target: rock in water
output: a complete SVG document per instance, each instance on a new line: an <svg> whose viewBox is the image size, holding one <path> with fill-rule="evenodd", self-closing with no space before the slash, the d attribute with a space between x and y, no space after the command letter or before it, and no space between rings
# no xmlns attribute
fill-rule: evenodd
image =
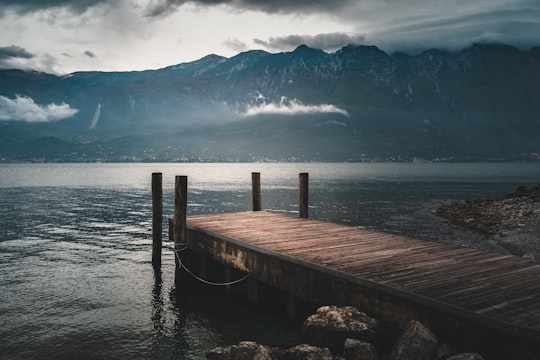
<svg viewBox="0 0 540 360"><path fill-rule="evenodd" d="M333 357L328 348L321 348L304 344L301 344L288 349L286 353L287 353L286 358L290 360L332 360Z"/></svg>
<svg viewBox="0 0 540 360"><path fill-rule="evenodd" d="M378 353L376 348L369 343L356 339L346 339L344 346L344 356L346 360L378 360Z"/></svg>
<svg viewBox="0 0 540 360"><path fill-rule="evenodd" d="M251 341L244 341L236 345L225 347L219 347L209 351L206 355L207 360L272 360L276 359L273 357L269 348Z"/></svg>
<svg viewBox="0 0 540 360"><path fill-rule="evenodd" d="M361 312L356 307L348 306L344 307L330 306L323 306L318 309L316 313L307 318L303 324L302 328L303 338L305 342L311 345L322 347L328 347L333 354L342 354L344 343L347 338L357 339L369 342L373 339L374 334L377 323L376 320Z"/></svg>
<svg viewBox="0 0 540 360"><path fill-rule="evenodd" d="M208 352L206 355L207 360L333 360L333 357L328 348L321 348L305 344L298 345L287 349L269 347L250 341L243 341L238 344L224 347L218 347Z"/></svg>
<svg viewBox="0 0 540 360"><path fill-rule="evenodd" d="M406 328L395 345L394 350L390 358L394 360L429 360L434 353L438 345L438 341L435 335L428 329L418 321L412 320L414 321L409 322Z"/></svg>
<svg viewBox="0 0 540 360"><path fill-rule="evenodd" d="M462 353L450 357L446 360L483 360L483 358L480 354L474 353Z"/></svg>

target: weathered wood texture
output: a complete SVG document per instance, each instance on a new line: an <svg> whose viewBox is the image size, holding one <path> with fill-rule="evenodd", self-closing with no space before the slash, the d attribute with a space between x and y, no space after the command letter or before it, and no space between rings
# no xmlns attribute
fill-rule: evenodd
<svg viewBox="0 0 540 360"><path fill-rule="evenodd" d="M261 186L260 179L260 173L256 172L252 172L252 205L253 203L252 210L254 211L258 211L262 210Z"/></svg>
<svg viewBox="0 0 540 360"><path fill-rule="evenodd" d="M309 187L309 173L299 173L299 199L298 203L299 209L299 218L308 218L308 207L309 199L308 201Z"/></svg>
<svg viewBox="0 0 540 360"><path fill-rule="evenodd" d="M184 252L181 251L187 244L187 196L187 186L188 180L187 176L175 176L175 193L174 210L173 233L174 249L178 252L175 257L175 283L178 289L180 289L180 285L186 277L186 273L184 271L180 271L180 262L184 263Z"/></svg>
<svg viewBox="0 0 540 360"><path fill-rule="evenodd" d="M175 197L174 220L174 240L175 248L181 247L187 242L186 239L187 230L186 226L187 214L187 176L175 176Z"/></svg>
<svg viewBox="0 0 540 360"><path fill-rule="evenodd" d="M152 173L152 209L153 215L152 220L153 236L152 259L153 266L161 266L162 241L162 233L163 211L163 201L162 178L162 173Z"/></svg>
<svg viewBox="0 0 540 360"><path fill-rule="evenodd" d="M242 271L248 272L254 277L304 299L320 303L349 304L367 306L376 313L395 320L406 320L410 309L416 316L425 309L427 318L437 322L440 314L449 322L465 320L465 329L478 325L481 332L488 328L501 333L526 339L528 346L540 345L540 264L527 259L438 243L419 240L391 234L381 233L320 221L293 217L262 211L252 212L194 216L188 218L189 246L193 249Z"/></svg>

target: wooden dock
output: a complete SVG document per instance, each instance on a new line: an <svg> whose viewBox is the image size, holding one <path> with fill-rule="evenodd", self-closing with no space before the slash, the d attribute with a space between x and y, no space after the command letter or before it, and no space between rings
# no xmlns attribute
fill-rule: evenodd
<svg viewBox="0 0 540 360"><path fill-rule="evenodd" d="M474 348L484 338L492 343L498 336L510 350L514 338L520 349L529 347L533 353L540 348L540 264L527 259L416 239L315 220L298 218L264 211L248 212L194 216L187 219L187 240L189 248L300 298L320 304L349 304L358 306L390 321L403 322L415 318L451 337L464 334ZM509 351L515 355L515 349Z"/></svg>
<svg viewBox="0 0 540 360"><path fill-rule="evenodd" d="M181 256L193 256L184 263L200 270L200 274L208 276L206 262L211 261L218 266L219 279L226 282L233 280L232 272L236 275L248 274L247 296L256 302L261 297L258 283L281 292L288 311L294 313L295 303L306 302L316 305L352 305L390 324L403 324L414 319L420 321L444 340L449 341L465 350L480 351L489 359L540 359L540 264L533 260L411 238L403 236L361 229L307 218L307 174L300 174L299 218L261 210L260 177L256 172L253 176L253 209L258 211L193 216L187 217L187 176L176 176L175 216L168 226L176 247L187 251ZM158 185L153 193L154 209L161 213L161 192ZM161 241L161 234L154 234L154 244ZM154 256L161 246L154 246L153 260L160 256Z"/></svg>

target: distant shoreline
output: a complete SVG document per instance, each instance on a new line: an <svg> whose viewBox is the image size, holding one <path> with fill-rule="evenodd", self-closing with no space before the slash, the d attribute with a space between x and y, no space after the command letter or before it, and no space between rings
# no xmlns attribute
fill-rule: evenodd
<svg viewBox="0 0 540 360"><path fill-rule="evenodd" d="M304 160L300 159L290 160L275 160L271 159L246 161L240 160L201 159L195 160L148 159L134 160L106 160L104 161L92 159L69 160L49 159L33 159L17 160L4 158L0 158L0 164L84 164L97 164L101 163L120 164L138 164L161 163L172 164L176 163L180 164L187 163L228 163L235 164L244 163L248 164L267 163L360 163L375 163L418 164L440 163L449 164L478 163L488 163L492 164L501 163L518 163L535 164L540 163L540 158L522 159L464 159L442 160L438 159L430 160L421 160L410 158L398 160L384 159L348 160L339 161L329 160Z"/></svg>

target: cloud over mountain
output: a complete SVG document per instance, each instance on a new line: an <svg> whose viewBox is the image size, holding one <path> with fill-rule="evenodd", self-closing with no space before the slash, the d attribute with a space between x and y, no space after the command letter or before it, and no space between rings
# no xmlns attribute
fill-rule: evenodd
<svg viewBox="0 0 540 360"><path fill-rule="evenodd" d="M57 104L53 103L46 105L42 105L36 104L32 98L25 96L16 96L13 100L3 96L0 96L0 120L7 121L45 122L56 121L72 117L79 111L64 103Z"/></svg>
<svg viewBox="0 0 540 360"><path fill-rule="evenodd" d="M12 46L0 47L0 68L6 68L13 67L13 63L21 59L26 60L34 58L35 55L29 52L23 48L15 45L10 45Z"/></svg>
<svg viewBox="0 0 540 360"><path fill-rule="evenodd" d="M291 35L280 37L271 37L267 40L258 39L254 39L255 43L263 46L271 50L276 50L285 51L293 49L301 45L306 45L313 48L326 50L327 51L334 51L344 46L353 44L356 45L361 44L365 41L365 37L363 35L342 33L336 32L338 33L329 33L314 35Z"/></svg>
<svg viewBox="0 0 540 360"><path fill-rule="evenodd" d="M268 103L264 102L260 104L248 107L241 115L248 116L253 116L265 114L290 115L324 113L334 113L349 117L349 115L347 111L334 105L328 104L306 105L296 99L290 100L285 97L282 97L279 103Z"/></svg>
<svg viewBox="0 0 540 360"><path fill-rule="evenodd" d="M15 58L24 58L28 59L34 57L34 55L23 48L22 47L11 45L13 46L1 47L0 48L0 60L4 59Z"/></svg>
<svg viewBox="0 0 540 360"><path fill-rule="evenodd" d="M507 43L521 48L525 50L540 43L540 1L518 0L512 2L497 0L486 2L463 2L458 0L431 4L427 9L418 10L423 0L410 1L405 2L416 6L412 7L402 6L394 11L389 12L379 19L371 22L372 27L366 37L369 42L387 50L414 51L421 51L431 47L443 47L455 50L478 42L499 43Z"/></svg>

